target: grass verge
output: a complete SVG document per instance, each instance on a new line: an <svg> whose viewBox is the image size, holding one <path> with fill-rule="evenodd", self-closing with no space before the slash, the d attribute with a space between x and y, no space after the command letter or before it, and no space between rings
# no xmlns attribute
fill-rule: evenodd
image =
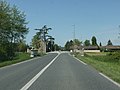
<svg viewBox="0 0 120 90"><path fill-rule="evenodd" d="M30 54L26 53L25 53L19 52L21 53L16 53L15 58L14 56L13 60L5 60L1 62L0 63L0 67L2 67L10 65L24 61L31 59ZM38 55L39 57L42 56L47 55L44 53L39 53Z"/></svg>
<svg viewBox="0 0 120 90"><path fill-rule="evenodd" d="M114 58L111 58L107 55L91 55L85 54L85 56L83 57L79 54L75 54L75 56L84 62L90 65L96 69L109 77L115 81L119 83L120 83L120 62L117 62L113 60L109 60Z"/></svg>
<svg viewBox="0 0 120 90"><path fill-rule="evenodd" d="M8 60L1 62L0 63L0 67L2 67L13 64L27 60L31 58L29 54L27 53L17 53L13 60Z"/></svg>

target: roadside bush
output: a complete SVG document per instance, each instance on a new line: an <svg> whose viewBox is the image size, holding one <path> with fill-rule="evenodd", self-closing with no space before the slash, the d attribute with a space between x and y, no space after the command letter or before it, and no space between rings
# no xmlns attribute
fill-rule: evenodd
<svg viewBox="0 0 120 90"><path fill-rule="evenodd" d="M107 54L108 60L114 62L120 62L120 52L109 52L111 53Z"/></svg>

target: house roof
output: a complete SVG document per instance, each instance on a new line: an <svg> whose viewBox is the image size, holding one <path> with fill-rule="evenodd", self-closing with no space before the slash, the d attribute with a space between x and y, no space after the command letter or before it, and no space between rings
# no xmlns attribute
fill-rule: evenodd
<svg viewBox="0 0 120 90"><path fill-rule="evenodd" d="M83 48L86 50L98 50L99 49L98 46L84 46Z"/></svg>
<svg viewBox="0 0 120 90"><path fill-rule="evenodd" d="M115 50L120 50L120 46L117 46L110 45L106 46L101 46L100 48L108 49Z"/></svg>
<svg viewBox="0 0 120 90"><path fill-rule="evenodd" d="M80 50L84 48L84 50L98 50L99 49L98 46L80 46L74 45L76 46L72 46L71 49L79 49Z"/></svg>
<svg viewBox="0 0 120 90"><path fill-rule="evenodd" d="M100 49L98 48L103 49L116 50L120 50L120 46L115 46L111 45L107 46L99 46L101 47L95 46L78 46L76 45L69 48L74 49L79 49L80 50L84 48L84 50L97 50Z"/></svg>

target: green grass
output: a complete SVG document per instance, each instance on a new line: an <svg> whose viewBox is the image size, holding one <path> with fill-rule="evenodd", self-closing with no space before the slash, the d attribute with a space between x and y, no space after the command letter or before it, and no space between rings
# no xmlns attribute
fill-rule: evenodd
<svg viewBox="0 0 120 90"><path fill-rule="evenodd" d="M115 81L119 83L120 83L120 61L117 60L117 61L112 59L114 59L113 55L112 58L110 58L112 57L106 54L105 56L103 53L100 55L89 55L90 53L89 54L85 54L85 56L83 57L79 54L75 54L76 57L88 64L92 66L99 71L103 73ZM93 54L92 52L91 54ZM120 60L120 56L119 59Z"/></svg>
<svg viewBox="0 0 120 90"><path fill-rule="evenodd" d="M31 58L29 54L25 53L17 53L15 57L14 56L13 60L8 60L1 62L0 63L0 67L2 67L13 64L27 60Z"/></svg>
<svg viewBox="0 0 120 90"><path fill-rule="evenodd" d="M94 52L90 53L86 53L87 55L92 56L104 56L109 52Z"/></svg>

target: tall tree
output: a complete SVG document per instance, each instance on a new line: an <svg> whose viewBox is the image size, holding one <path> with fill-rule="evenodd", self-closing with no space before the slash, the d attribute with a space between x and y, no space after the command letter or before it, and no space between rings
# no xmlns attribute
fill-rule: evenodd
<svg viewBox="0 0 120 90"><path fill-rule="evenodd" d="M84 45L86 46L90 46L90 40L85 40Z"/></svg>
<svg viewBox="0 0 120 90"><path fill-rule="evenodd" d="M45 25L40 29L36 29L34 30L39 30L40 34L41 33L40 37L45 43L47 41L48 33L49 30L52 30L52 28L48 28L47 25Z"/></svg>
<svg viewBox="0 0 120 90"><path fill-rule="evenodd" d="M61 46L57 45L59 44L54 44L54 50L57 51L61 50Z"/></svg>
<svg viewBox="0 0 120 90"><path fill-rule="evenodd" d="M93 36L91 40L92 41L92 45L95 46L99 45L97 44L97 40L95 36Z"/></svg>
<svg viewBox="0 0 120 90"><path fill-rule="evenodd" d="M108 45L113 45L111 41L112 40L108 40L108 41L107 45L110 46Z"/></svg>
<svg viewBox="0 0 120 90"><path fill-rule="evenodd" d="M3 58L1 59L4 59L4 57L10 58L14 56L14 53L16 49L15 48L17 44L14 43L17 43L22 39L24 38L28 31L28 28L26 26L27 23L26 22L25 14L19 10L16 6L9 6L11 5L6 2L7 1L2 1L2 0L0 2L0 56L1 54ZM16 41L18 42L15 42Z"/></svg>
<svg viewBox="0 0 120 90"><path fill-rule="evenodd" d="M52 29L53 28L49 28L45 25L40 29L36 29L34 30L39 30L39 34L40 33L38 36L34 37L33 37L32 41L34 45L38 44L37 43L37 41L41 41L41 50L44 52L48 51L52 51L54 46L54 38L52 36L48 35L48 31ZM38 46L37 49L39 48ZM37 38L38 37L40 38ZM36 39L35 40L35 38L36 38ZM35 43L36 43L37 44L35 44ZM36 47L37 46L35 46L35 47Z"/></svg>
<svg viewBox="0 0 120 90"><path fill-rule="evenodd" d="M26 52L27 51L27 47L29 47L24 43L26 42L22 40L18 43L17 44L17 48L19 52Z"/></svg>
<svg viewBox="0 0 120 90"><path fill-rule="evenodd" d="M80 46L82 42L81 43L78 39L74 39L74 41L73 39L74 45Z"/></svg>
<svg viewBox="0 0 120 90"><path fill-rule="evenodd" d="M67 49L67 51L71 50L71 48L75 45L80 45L81 43L77 38L75 41L69 40L71 41L67 41L64 47L66 51Z"/></svg>
<svg viewBox="0 0 120 90"><path fill-rule="evenodd" d="M70 42L68 40L65 45L65 50L69 51L70 49Z"/></svg>
<svg viewBox="0 0 120 90"><path fill-rule="evenodd" d="M102 43L100 42L99 46L102 46Z"/></svg>
<svg viewBox="0 0 120 90"><path fill-rule="evenodd" d="M48 51L53 51L54 49L54 42L55 38L53 38L53 37L48 35L47 42L47 51L50 52Z"/></svg>
<svg viewBox="0 0 120 90"><path fill-rule="evenodd" d="M8 52L9 43L8 39L9 33L9 27L7 27L11 24L9 23L10 21L10 15L9 17L10 10L10 6L6 3L8 2L2 1L0 1L0 60L6 59Z"/></svg>
<svg viewBox="0 0 120 90"><path fill-rule="evenodd" d="M37 49L39 49L41 45L41 39L40 38L41 32L37 32L36 35L33 36L32 42L32 46Z"/></svg>
<svg viewBox="0 0 120 90"><path fill-rule="evenodd" d="M71 39L69 43L70 43L70 46L73 46L74 44L74 43Z"/></svg>

